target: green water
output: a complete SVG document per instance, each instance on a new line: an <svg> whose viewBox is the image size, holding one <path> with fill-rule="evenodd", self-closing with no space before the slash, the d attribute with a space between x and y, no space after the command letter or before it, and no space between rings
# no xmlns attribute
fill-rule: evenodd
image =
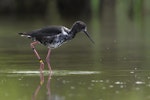
<svg viewBox="0 0 150 100"><path fill-rule="evenodd" d="M39 28L45 26L53 24L64 25L70 28L75 19L67 20L60 17L56 17L53 14L52 18L42 19L43 18L27 19L19 19L12 17L0 17L0 85L0 99L3 100L71 100L150 100L150 44L149 46L150 41L149 36L150 38L150 19L149 21L150 15L140 16L130 19L126 13L127 10L122 1L115 6L117 7L115 16L110 16L106 14L104 18L101 19L100 15L93 14L90 19L80 19L87 23L88 30L92 37L95 42L94 46L83 33L79 33L73 40L54 50L52 50L50 60L53 72L50 80L49 72L46 64L45 63L44 76L44 84L40 86L40 80L39 63L30 47L31 40L21 37L17 33ZM44 61L47 53L47 48L41 45L35 46Z"/></svg>

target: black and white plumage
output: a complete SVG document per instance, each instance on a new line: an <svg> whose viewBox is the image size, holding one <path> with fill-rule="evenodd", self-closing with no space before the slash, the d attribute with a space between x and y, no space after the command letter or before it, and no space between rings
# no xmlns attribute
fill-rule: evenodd
<svg viewBox="0 0 150 100"><path fill-rule="evenodd" d="M84 32L89 38L93 43L94 43L92 39L89 36L86 29L87 29L86 25L85 23L80 21L76 21L73 25L71 29L69 29L63 26L48 26L40 29L34 30L30 32L28 32L18 33L22 36L25 36L32 39L32 40L37 41L46 46L49 48L56 48L60 46L64 43L65 43L70 40L74 38L76 34L76 33L80 32Z"/></svg>
<svg viewBox="0 0 150 100"><path fill-rule="evenodd" d="M71 29L69 29L63 26L50 26L35 30L28 32L17 33L20 34L18 35L24 36L33 40L33 41L30 45L34 52L36 56L39 60L40 64L40 68L41 76L43 76L44 63L41 59L41 58L35 48L35 45L40 43L48 47L49 49L48 48L48 53L46 59L47 64L51 74L52 72L49 60L49 58L51 51L51 49L56 48L60 46L64 43L65 43L74 38L78 32L84 32L90 40L94 43L94 42L89 35L87 31L87 27L85 23L81 21L77 21L72 25ZM41 77L41 85L44 81L44 77Z"/></svg>

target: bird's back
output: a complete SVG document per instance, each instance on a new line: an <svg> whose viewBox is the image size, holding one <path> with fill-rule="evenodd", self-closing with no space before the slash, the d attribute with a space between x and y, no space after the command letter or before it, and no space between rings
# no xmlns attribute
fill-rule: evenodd
<svg viewBox="0 0 150 100"><path fill-rule="evenodd" d="M33 37L40 36L53 36L61 33L61 26L48 26L40 29L34 30L30 32L26 33L29 35Z"/></svg>
<svg viewBox="0 0 150 100"><path fill-rule="evenodd" d="M34 30L32 31L21 33L19 33L20 35L25 36L34 40L40 41L40 43L42 39L43 41L43 38L48 36L49 37L53 37L59 34L61 34L62 30L61 28L64 26L48 26L46 27L42 27L44 28Z"/></svg>

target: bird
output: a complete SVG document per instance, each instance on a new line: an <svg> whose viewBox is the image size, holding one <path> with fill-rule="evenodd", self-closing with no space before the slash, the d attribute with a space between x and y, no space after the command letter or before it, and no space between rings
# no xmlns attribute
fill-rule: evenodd
<svg viewBox="0 0 150 100"><path fill-rule="evenodd" d="M35 45L40 44L45 45L43 46L47 46L48 50L47 57L46 55L46 60L50 73L52 73L52 71L51 66L49 60L51 59L49 59L51 52L51 50L59 47L65 43L66 43L74 38L75 38L76 34L80 32L81 32L85 33L92 43L94 44L94 42L92 38L90 36L87 30L87 25L82 21L78 21L74 22L74 23L70 29L64 26L58 26L54 25L50 26L46 26L42 28L33 30L31 31L26 32L22 32L18 33L20 35L24 37L26 37L32 40L33 42L30 43L30 45L32 49L39 61L40 65L40 68L41 74L44 69L44 63L40 56L39 55L36 49L35 50Z"/></svg>

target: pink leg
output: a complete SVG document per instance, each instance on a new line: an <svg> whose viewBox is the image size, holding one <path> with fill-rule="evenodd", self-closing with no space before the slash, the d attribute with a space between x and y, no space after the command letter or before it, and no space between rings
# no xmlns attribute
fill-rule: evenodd
<svg viewBox="0 0 150 100"><path fill-rule="evenodd" d="M47 64L51 75L52 73L52 71L49 60L50 60L49 56L50 58L51 49L49 49L48 52L46 59Z"/></svg>
<svg viewBox="0 0 150 100"><path fill-rule="evenodd" d="M47 90L47 94L49 98L51 98L51 90L50 92L51 88L50 90L50 84L51 80L50 82L51 78L51 74L49 74L47 84L46 86ZM52 99L48 99L50 100Z"/></svg>
<svg viewBox="0 0 150 100"><path fill-rule="evenodd" d="M35 91L32 97L32 100L36 100L36 98L40 90L42 85L41 84L39 85L38 86Z"/></svg>
<svg viewBox="0 0 150 100"><path fill-rule="evenodd" d="M41 72L40 79L41 79L40 84L42 85L44 82L44 74L43 76L44 63L40 57L38 53L35 48L35 45L40 43L38 41L34 41L36 42L33 42L30 44L32 49L33 49L34 52L40 63L40 74Z"/></svg>

